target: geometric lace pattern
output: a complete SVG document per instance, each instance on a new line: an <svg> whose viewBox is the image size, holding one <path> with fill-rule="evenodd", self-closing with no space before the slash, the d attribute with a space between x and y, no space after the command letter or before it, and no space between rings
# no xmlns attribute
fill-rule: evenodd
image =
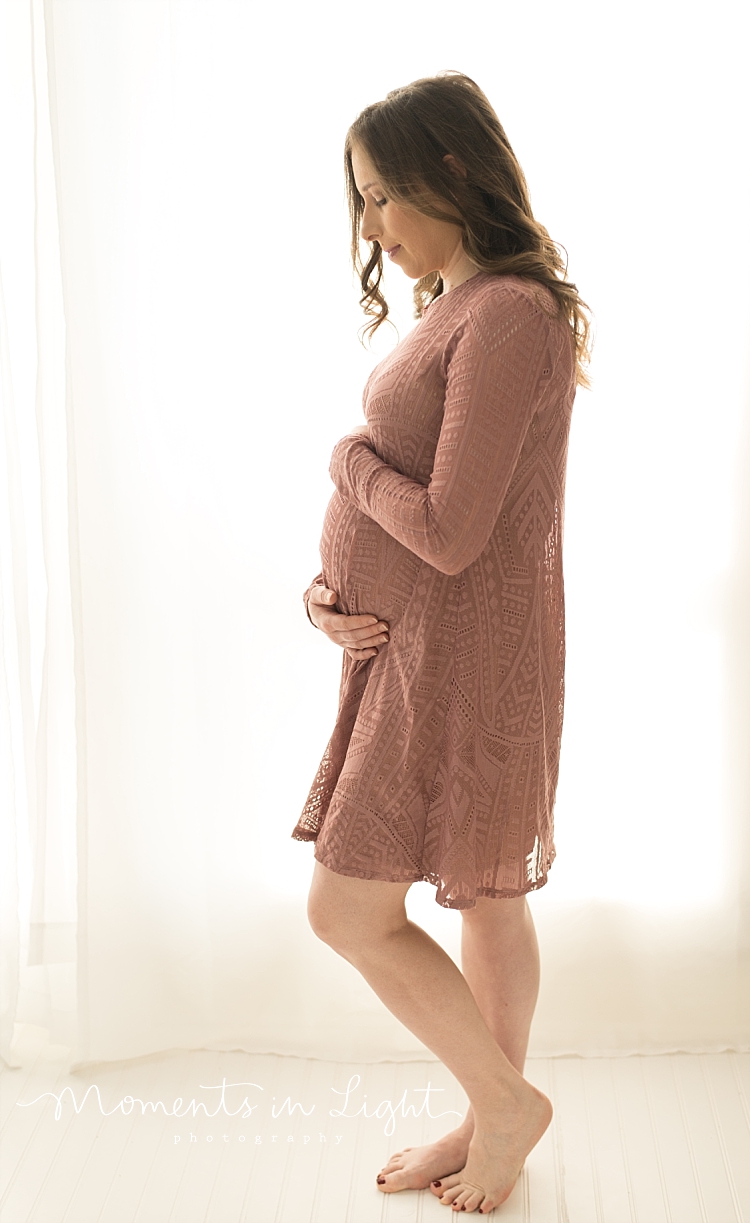
<svg viewBox="0 0 750 1223"><path fill-rule="evenodd" d="M389 622L390 639L373 658L356 661L343 654L337 720L292 837L315 842L315 857L334 872L363 879L433 882L439 905L461 909L475 906L477 896L516 897L543 885L554 857L553 822L564 708L565 618L562 558L565 476L570 420L576 388L572 337L568 325L554 316L553 298L541 285L518 277L480 273L434 301L414 328L372 372L363 391L369 437L350 433L334 447L330 469L335 488L325 515L320 545L321 569L302 598L318 583L338 592L337 610L349 614L370 613Z"/></svg>

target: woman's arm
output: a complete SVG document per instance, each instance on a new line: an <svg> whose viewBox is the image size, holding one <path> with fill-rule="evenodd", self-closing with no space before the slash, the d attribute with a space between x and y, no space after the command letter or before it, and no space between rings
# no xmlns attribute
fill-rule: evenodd
<svg viewBox="0 0 750 1223"><path fill-rule="evenodd" d="M416 555L445 574L457 574L474 561L485 548L496 523L539 398L540 380L549 374L549 318L527 295L510 290L492 298L470 313L447 369L444 415L430 481L427 486L405 476L379 458L363 436L353 433L341 439L334 449L329 472L339 492Z"/></svg>

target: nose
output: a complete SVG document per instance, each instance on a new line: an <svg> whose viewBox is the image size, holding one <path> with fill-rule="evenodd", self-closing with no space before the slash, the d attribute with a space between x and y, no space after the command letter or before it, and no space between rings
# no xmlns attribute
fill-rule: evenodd
<svg viewBox="0 0 750 1223"><path fill-rule="evenodd" d="M368 199L365 203L360 225L360 235L363 240L370 242L379 241L380 231L377 221L377 214L374 203Z"/></svg>

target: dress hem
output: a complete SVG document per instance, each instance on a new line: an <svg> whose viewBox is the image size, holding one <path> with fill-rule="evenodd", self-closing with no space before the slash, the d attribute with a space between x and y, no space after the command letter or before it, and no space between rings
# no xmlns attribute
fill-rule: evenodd
<svg viewBox="0 0 750 1223"><path fill-rule="evenodd" d="M480 887L475 888L475 898L471 900L439 900L436 895L436 903L442 907L460 910L476 907L476 897L480 896L495 899L516 898L537 890L546 885L550 868L555 858L554 852L547 862L543 874L536 880L521 888L507 888L503 889ZM347 877L371 881L402 883L426 882L440 890L441 882L439 873L430 871L395 878L356 869L346 869L332 866L315 854L315 859L334 873ZM304 835L294 831L293 838L302 841L317 841L317 834L311 833Z"/></svg>

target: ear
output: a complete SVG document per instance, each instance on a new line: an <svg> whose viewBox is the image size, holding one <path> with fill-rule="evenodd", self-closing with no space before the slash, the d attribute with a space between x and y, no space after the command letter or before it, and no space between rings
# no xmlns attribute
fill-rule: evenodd
<svg viewBox="0 0 750 1223"><path fill-rule="evenodd" d="M455 175L463 178L467 178L467 172L466 167L451 154L444 154L443 160Z"/></svg>

